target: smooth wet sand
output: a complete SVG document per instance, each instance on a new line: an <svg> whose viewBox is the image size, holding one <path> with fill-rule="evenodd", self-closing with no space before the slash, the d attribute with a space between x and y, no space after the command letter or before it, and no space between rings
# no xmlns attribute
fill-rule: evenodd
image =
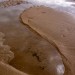
<svg viewBox="0 0 75 75"><path fill-rule="evenodd" d="M6 35L5 37L6 39L5 44L9 45L10 47L11 45L11 50L14 52L16 57L10 62L11 65L18 69L23 71L24 72L29 73L35 75L36 75L36 73L38 74L37 70L40 68L35 69L35 66L34 65L32 66L32 64L30 64L34 61L30 61L31 59L25 61L25 64L22 64L24 63L19 60L21 59L19 58L23 58L23 60L22 61L27 58L24 58L24 57L23 53L24 54L23 52L29 50L31 46L31 45L35 45L35 49L32 48L32 50L33 52L37 50L35 50L38 46L39 50L37 51L40 51L40 45L41 47L42 45L41 49L42 48L41 50L45 50L45 48L47 51L51 49L52 48L47 49L48 47L46 47L46 46L50 45L49 48L50 47L52 46L46 42L46 40L45 40L41 37L37 35L35 34L37 33L35 33L25 25L21 23L20 24L20 20L19 17L22 12L28 8L33 6L34 5L39 5L38 1L37 3L35 2L31 3L33 4L23 4L16 6L11 6L7 8L0 8L1 12L0 10L0 31L4 33ZM70 7L65 7L57 5L53 4L55 5L52 5L48 4L50 5L45 5L45 3L43 4L42 2L40 5L42 4L43 5L50 7L56 8L58 11L58 9L64 11L71 13L74 13L74 9L73 11L74 8ZM33 53L34 59L33 58L31 54L32 52L30 51L31 52L26 55L24 56L29 56L27 57L30 58L32 57L33 60L36 61L37 61L37 58L39 61L38 55L35 53L34 55ZM54 55L54 57L59 56L59 59L62 58L57 54L59 53L55 53L52 51ZM56 58L56 60L55 59L53 64L56 64L56 62L55 62L58 58ZM5 65L1 63L1 66L4 68ZM16 74L21 74L18 70L17 73L13 73ZM41 44L42 40L45 46L46 45L45 47L44 47L42 43ZM57 61L60 61L61 65L62 64L61 60L59 60ZM34 66L34 68L32 68L34 69L30 68L30 66L33 67ZM55 48L52 50L57 51ZM52 75L56 75L54 71L53 70L54 74ZM5 67L5 72L6 70L6 68L9 68L7 67ZM69 74L66 75L71 75L73 74L70 74L70 71ZM21 53L23 54L19 55L21 51ZM67 68L67 70L70 70L70 69ZM37 45L34 43L38 43ZM42 69L44 68L42 67L41 67ZM69 73L67 71L65 72ZM45 13L44 11L43 13ZM30 23L32 23L31 21ZM70 51L69 53L71 53ZM45 54L46 56L46 53ZM26 64L28 65L25 65ZM23 67L24 66L26 67Z"/></svg>
<svg viewBox="0 0 75 75"><path fill-rule="evenodd" d="M75 32L75 17L72 15L68 13L58 11L54 9L51 9L46 7L40 6L42 7L34 7L29 9L25 11L21 14L21 18L23 23L28 24L29 28L30 27L37 32L42 35L42 36L50 41L52 40L58 47L59 48L61 53L68 59L70 63L70 67L74 74L75 66L75 60L74 62L75 56L74 57L75 53L75 34L74 36Z"/></svg>

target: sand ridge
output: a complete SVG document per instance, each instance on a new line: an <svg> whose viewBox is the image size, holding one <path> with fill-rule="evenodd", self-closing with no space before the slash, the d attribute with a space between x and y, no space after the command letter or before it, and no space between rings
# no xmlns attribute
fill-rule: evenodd
<svg viewBox="0 0 75 75"><path fill-rule="evenodd" d="M66 13L58 11L54 9L42 6L38 7L34 7L30 8L22 13L21 16L22 21L25 25L26 24L41 35L45 38L49 40L49 41L52 40L58 47L61 53L69 60L70 64L69 68L70 68L73 74L74 74L75 66L75 60L74 62L75 56L74 57L75 51L75 40L74 42L75 38L75 34L74 36L75 30L75 17L74 17L70 14L66 12ZM68 74L70 74L69 72Z"/></svg>

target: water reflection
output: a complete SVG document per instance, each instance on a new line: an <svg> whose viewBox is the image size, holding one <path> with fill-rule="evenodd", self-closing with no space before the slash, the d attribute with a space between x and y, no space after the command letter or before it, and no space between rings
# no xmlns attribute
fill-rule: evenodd
<svg viewBox="0 0 75 75"><path fill-rule="evenodd" d="M44 5L50 7L52 7L53 4L53 8L55 5L55 8L59 9L59 7L62 11L62 9L68 11L69 12L73 12L71 11L75 12L73 9L73 8L67 6L72 6L70 5L75 3L69 2L65 2L65 0L28 0L28 2L32 3L32 5L26 4L18 5L20 6L11 7L4 9L0 9L1 10L0 13L1 18L0 16L0 22L3 24L0 25L1 32L2 30L4 33L4 29L2 29L1 30L1 25L4 26L5 27L5 31L6 29L9 33L7 33L7 37L10 33L11 36L11 37L15 37L14 36L16 34L18 34L18 36L21 36L21 42L23 38L22 36L24 36L25 33L23 31L20 26L22 26L19 22L19 18L18 18L20 14L23 10L25 10L33 5ZM62 75L64 71L63 70L62 71L63 67L62 65L58 65L57 67L57 71L59 74L62 73ZM15 34L13 36L12 30L13 31L14 31L14 27L17 31L16 33L16 31L14 32ZM19 33L23 34L23 35L19 35ZM20 31L18 31L19 27L20 29ZM6 26L7 23L8 26ZM11 25L10 23L11 21ZM13 40L12 42L14 42ZM11 31L8 31L9 30Z"/></svg>
<svg viewBox="0 0 75 75"><path fill-rule="evenodd" d="M64 67L64 66L60 64L60 65L57 66L57 71L60 75L63 74L64 74L64 69L63 71Z"/></svg>
<svg viewBox="0 0 75 75"><path fill-rule="evenodd" d="M68 2L65 0L29 0L27 1L32 3L39 4L55 4L63 6L72 6L70 5L75 4L74 2Z"/></svg>

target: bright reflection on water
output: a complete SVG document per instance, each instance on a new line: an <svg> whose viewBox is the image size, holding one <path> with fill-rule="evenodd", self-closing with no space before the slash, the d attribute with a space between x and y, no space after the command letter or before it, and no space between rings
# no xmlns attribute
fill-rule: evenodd
<svg viewBox="0 0 75 75"><path fill-rule="evenodd" d="M48 4L46 5L51 4L55 4L63 6L72 6L70 5L75 4L74 2L67 2L64 0L28 0L28 1L36 4L40 3L38 4Z"/></svg>
<svg viewBox="0 0 75 75"><path fill-rule="evenodd" d="M35 1L41 2L52 3L61 3L65 1L66 0L37 0ZM34 1L36 0L32 0Z"/></svg>
<svg viewBox="0 0 75 75"><path fill-rule="evenodd" d="M39 6L43 5L47 7L54 8L61 11L67 12L71 14L75 15L75 6L74 8L75 3L73 2L68 2L65 0L28 0L26 1L35 6Z"/></svg>
<svg viewBox="0 0 75 75"><path fill-rule="evenodd" d="M64 69L63 71L64 67L63 65L58 65L57 68L57 72L61 75L62 74L63 75L64 73Z"/></svg>

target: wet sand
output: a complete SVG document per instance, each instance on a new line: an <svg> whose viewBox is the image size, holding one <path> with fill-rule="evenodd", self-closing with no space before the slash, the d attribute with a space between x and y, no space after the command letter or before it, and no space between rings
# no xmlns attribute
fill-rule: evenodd
<svg viewBox="0 0 75 75"><path fill-rule="evenodd" d="M67 12L71 14L74 14L75 11L72 9L75 9L75 8L69 6L65 6L65 8L62 4L61 6L56 4L57 5L53 4L49 4L41 3L41 4L35 1L34 3L34 1L26 4L22 4L14 6L12 5L8 7L4 8L1 8L0 6L0 31L4 33L5 35L6 41L5 39L5 44L9 45L10 46L12 51L14 52L15 56L15 58L10 62L10 66L11 65L15 68L17 68L17 70L21 70L23 72L34 75L38 75L38 74L40 75L40 72L42 73L41 75L44 74L42 75L46 74L45 75L48 73L47 71L43 73L44 72L41 72L41 71L38 66L42 64L38 64L37 59L40 63L39 57L37 56L40 56L40 51L43 51L41 52L45 54L42 54L41 60L45 57L44 55L49 55L50 54L49 58L48 59L47 61L51 59L53 60L52 62L50 60L48 64L50 64L50 61L51 63L51 67L53 67L53 70L49 72L52 73L53 75L63 75L64 71L62 58L61 57L58 51L55 46L51 43L45 38L45 39L38 34L36 33L26 25L24 25L21 21L19 17L22 12L27 9L31 7L36 6L42 5L46 6L50 8L55 8L57 12L58 11L62 11ZM68 75L73 75L69 73L71 72L67 72L69 71L71 70L68 67L68 65L65 61L66 67L67 65L66 70L67 68L65 75L66 75L66 72L67 74ZM57 65L61 66L58 64L61 64L62 68L60 70L61 70L61 74L60 74L59 69L61 67L58 67L58 73L57 70L55 66ZM32 23L34 22L30 21L31 24L34 24ZM68 54L67 52L64 51L65 55L66 53ZM39 67L42 69L44 69L43 67ZM18 72L16 73L20 74L22 73ZM50 58L52 55L53 59L51 58ZM6 69L8 67L5 67L5 71ZM74 52L70 52L68 53L73 53ZM47 52L44 51L48 50L47 51ZM55 35L54 37L56 38ZM56 62L58 61L59 63ZM46 64L48 63L43 63ZM14 75L16 74L15 72ZM43 13L45 13L44 11ZM36 20L35 22L37 22ZM29 23L28 25L30 25ZM59 40L58 38L57 40ZM27 52L28 50L28 54ZM46 61L45 59L44 61ZM32 68L33 66L33 70ZM36 70L35 68L36 66ZM39 71L37 71L38 69ZM52 40L53 42L53 39ZM37 49L39 50L36 50ZM37 53L39 54L36 54ZM49 56L46 56L47 57ZM2 63L1 64L2 66Z"/></svg>
<svg viewBox="0 0 75 75"><path fill-rule="evenodd" d="M75 34L74 36L75 30L75 25L74 27L75 23L74 19L75 21L75 16L72 16L71 14L63 12L58 11L54 9L52 9L45 7L41 6L43 7L34 7L29 9L25 11L21 14L21 18L23 22L23 23L28 24L28 26L32 28L32 29L36 31L40 34L45 38L49 40L50 41L52 40L58 47L60 51L70 62L71 72L72 70L74 74L75 67L74 69L75 65L75 60L74 62L75 56L74 57L75 51L75 40L74 42L75 38Z"/></svg>

